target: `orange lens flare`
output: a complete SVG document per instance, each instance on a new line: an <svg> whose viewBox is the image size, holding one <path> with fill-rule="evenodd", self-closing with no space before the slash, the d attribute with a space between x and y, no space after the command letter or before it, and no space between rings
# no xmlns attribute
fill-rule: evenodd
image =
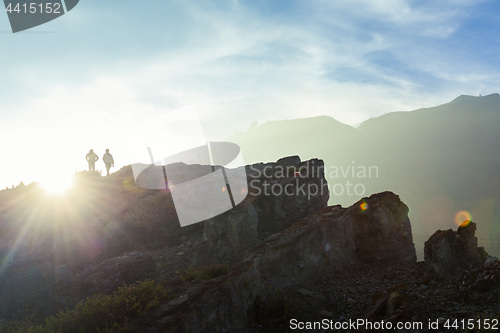
<svg viewBox="0 0 500 333"><path fill-rule="evenodd" d="M360 205L361 212L362 211L366 211L368 209L368 205L364 200Z"/></svg>
<svg viewBox="0 0 500 333"><path fill-rule="evenodd" d="M456 225L464 227L468 225L472 219L471 213L465 210L461 210L455 214L454 220Z"/></svg>

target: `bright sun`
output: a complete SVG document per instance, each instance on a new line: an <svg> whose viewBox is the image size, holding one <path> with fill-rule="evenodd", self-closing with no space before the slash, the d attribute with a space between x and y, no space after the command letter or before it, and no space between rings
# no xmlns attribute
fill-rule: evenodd
<svg viewBox="0 0 500 333"><path fill-rule="evenodd" d="M57 194L62 194L71 187L73 179L71 175L48 175L39 182L45 190L50 193Z"/></svg>

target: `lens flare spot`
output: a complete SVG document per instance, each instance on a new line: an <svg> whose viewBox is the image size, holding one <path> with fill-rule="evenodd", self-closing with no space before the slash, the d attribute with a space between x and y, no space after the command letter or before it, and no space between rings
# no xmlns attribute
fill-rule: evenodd
<svg viewBox="0 0 500 333"><path fill-rule="evenodd" d="M224 188L223 186L222 191L225 192L226 190L225 186Z"/></svg>
<svg viewBox="0 0 500 333"><path fill-rule="evenodd" d="M361 211L366 211L368 208L368 204L363 200L361 204L360 203L360 207Z"/></svg>
<svg viewBox="0 0 500 333"><path fill-rule="evenodd" d="M460 210L462 211L457 212L454 219L456 225L459 226L464 227L468 225L472 219L471 213L465 210Z"/></svg>

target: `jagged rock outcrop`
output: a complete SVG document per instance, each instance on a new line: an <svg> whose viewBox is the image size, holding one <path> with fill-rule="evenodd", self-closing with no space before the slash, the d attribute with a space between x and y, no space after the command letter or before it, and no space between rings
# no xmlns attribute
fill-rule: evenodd
<svg viewBox="0 0 500 333"><path fill-rule="evenodd" d="M208 221L185 227L180 227L172 197L168 191L142 189L135 185L131 167L125 168L109 177L101 177L97 174L83 172L75 175L75 186L62 201L46 198L43 190L34 183L24 188L3 193L0 208L0 251L3 268L0 277L7 276L19 261L39 267L38 262L45 262L51 271L67 264L70 280L83 290L82 295L93 290L110 292L114 287L155 275L153 259L129 254L136 249L174 247L202 241L203 237L211 249L202 248L194 260L203 262L210 253L215 257L224 257L234 261L241 260L245 250L259 242L271 233L282 231L298 219L326 205L329 193L323 171L323 161L315 159L303 163L297 155L279 160L275 163L257 164L246 167L249 193L246 199L235 208ZM35 274L33 281L37 287L47 278L47 286L38 288L40 293L23 293L31 289L22 287L30 282L24 279L17 281L7 279L0 293L5 304L4 311L0 311L0 318L24 313L23 304L39 303L39 298L46 298L45 289L58 284L57 277L43 268L43 275L38 269L25 274ZM178 164L170 168L177 180L190 179L212 170L210 166ZM19 298L24 301L17 305L10 295L11 290L18 290ZM158 276L171 275L158 273Z"/></svg>
<svg viewBox="0 0 500 333"><path fill-rule="evenodd" d="M310 281L316 276L342 270L350 265L390 259L397 259L403 262L416 262L416 255L412 237L410 222L408 218L408 207L400 200L398 196L390 192L384 192L365 198L348 208L343 208L339 206L327 207L301 220L286 230L283 234L267 240L258 247L250 252L246 259L252 261L257 270L280 286L285 286Z"/></svg>
<svg viewBox="0 0 500 333"><path fill-rule="evenodd" d="M64 201L46 198L43 189L33 184L1 194L0 213L0 254L5 254L9 262L31 260L45 260L53 263L79 265L100 258L115 256L142 246L177 246L189 239L203 237L216 252L228 247L228 251L243 250L257 243L272 233L280 232L300 218L326 205L329 193L323 170L323 161L316 159L302 162L298 156L291 156L276 162L246 166L248 185L248 196L235 208L207 221L184 227L180 226L171 192L163 190L139 188L135 183L131 167L127 167L108 177L101 177L97 174L83 172L75 175L74 188L65 196ZM170 175L179 181L188 180L212 171L211 166L176 164L169 167ZM70 230L60 238L61 226Z"/></svg>
<svg viewBox="0 0 500 333"><path fill-rule="evenodd" d="M464 225L457 231L438 231L426 244L426 263L417 263L407 206L392 192L378 193L362 199L350 207L326 206L328 194L321 160L300 161L294 156L270 163L247 166L249 196L235 208L208 221L181 228L175 215L175 207L168 191L148 190L135 188L130 170L84 183L86 189L99 189L100 197L81 197L86 191L77 192L68 200L81 214L68 220L63 252L55 245L33 257L21 253L22 262L8 250L0 269L2 284L0 290L0 321L26 317L42 323L44 316L73 305L96 293L110 294L119 286L146 279L160 281L172 291L172 297L163 300L155 310L129 320L142 332L195 332L206 331L229 332L282 331L290 327L288 319L306 311L306 320L331 319L337 323L353 317L393 321L427 320L433 316L446 318L465 317L473 318L498 311L497 295L500 290L500 262L495 258L485 259L474 235L475 224ZM31 203L27 195L15 205L15 209L0 208L3 230L14 236L21 211ZM29 246L28 240L37 233L28 229L23 244L17 244L32 253L47 246ZM461 273L437 283L436 274L454 272ZM195 273L218 266L225 266L216 275ZM52 231L64 224L47 223L47 234L60 235ZM80 232L79 225L88 229L87 235ZM40 244L50 244L51 237ZM75 239L81 241L71 249Z"/></svg>
<svg viewBox="0 0 500 333"><path fill-rule="evenodd" d="M324 173L324 164L322 160L314 159L302 162L298 156L291 156L279 160L274 163L262 163L246 166L248 189L248 197L234 209L206 221L203 234L205 239L212 248L219 250L228 246L232 250L241 250L256 244L269 235L277 232L281 232L299 219L317 210L326 206L329 196L329 192Z"/></svg>
<svg viewBox="0 0 500 333"><path fill-rule="evenodd" d="M412 239L411 227L408 218L408 207L391 191L370 196L347 208L338 206L326 207L300 220L280 234L275 234L249 251L241 265L225 278L219 278L194 289L188 289L187 293L180 296L183 302L167 305L154 316L167 318L168 322L164 321L152 331L157 331L174 329L184 331L254 331L261 315L259 307L272 297L273 292L288 287L314 285L319 279L330 277L349 268L369 262L382 262L389 260L412 264L416 263L416 254Z"/></svg>
<svg viewBox="0 0 500 333"><path fill-rule="evenodd" d="M483 248L478 246L477 238L475 237L476 225L474 222L466 221L459 226L456 232L451 229L445 230L438 230L425 242L424 249L424 257L427 271L439 277L451 277L465 270L469 270L480 266L485 262L487 255Z"/></svg>

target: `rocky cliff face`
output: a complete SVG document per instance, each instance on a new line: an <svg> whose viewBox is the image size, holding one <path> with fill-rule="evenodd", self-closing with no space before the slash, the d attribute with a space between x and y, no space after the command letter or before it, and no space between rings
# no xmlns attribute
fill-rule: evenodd
<svg viewBox="0 0 500 333"><path fill-rule="evenodd" d="M273 233L280 232L301 218L321 208L326 206L329 196L329 190L325 179L323 161L316 159L302 162L298 156L292 156L278 160L276 163L262 163L251 165L246 167L248 187L249 192L247 198L233 210L206 221L204 225L203 235L210 247L218 251L235 251L248 249L249 246L257 244L267 236Z"/></svg>
<svg viewBox="0 0 500 333"><path fill-rule="evenodd" d="M416 257L408 215L408 207L400 201L399 197L390 192L384 192L359 201L349 208L343 208L339 206L327 207L297 222L283 233L273 238L268 239L257 248L250 251L246 259L252 261L254 266L262 276L266 276L280 287L310 281L321 274L329 275L342 270L351 265L391 259L397 259L403 262L416 262Z"/></svg>
<svg viewBox="0 0 500 333"><path fill-rule="evenodd" d="M393 193L385 192L370 196L348 208L336 206L324 208L298 221L282 233L271 236L248 252L243 263L235 267L230 274L207 281L202 284L190 284L178 298L167 303L151 314L147 332L175 331L192 332L202 331L253 332L283 331L291 328L291 319L310 321L345 322L352 318L389 323L395 326L397 322L423 323L416 331L445 330L443 318L496 318L498 311L498 297L500 289L500 262L495 258L484 259L484 250L478 248L475 236L475 224L470 223L459 228L457 232L440 230L426 242L426 261L417 263L407 214L408 209ZM441 275L449 269L451 274ZM331 331L342 331L331 327ZM368 329L362 325L359 330ZM427 326L431 321L434 327Z"/></svg>
<svg viewBox="0 0 500 333"><path fill-rule="evenodd" d="M79 296L86 297L93 291L108 292L125 283L130 283L138 279L172 276L173 272L155 271L156 266L177 268L192 262L194 250L198 264L212 260L240 261L248 248L260 242L271 233L280 232L297 220L326 205L329 193L323 170L323 161L316 159L302 162L298 156L291 156L272 163L262 163L246 166L249 193L246 199L234 209L207 221L183 228L180 227L172 197L168 191L142 189L135 186L131 168L125 168L109 177L83 173L76 177L75 189L63 199L45 198L42 190L34 184L21 189L0 192L0 253L3 253L0 274L7 283L0 288L0 299L4 300L0 311L0 318L15 314L22 315L27 311L24 305L35 304L56 286L60 280L59 267L63 267L66 273L63 277L66 284L78 284ZM168 247L177 256L175 248L180 247L190 254L179 262L167 257L156 255L154 261L150 256L122 255L140 249L158 249ZM191 179L212 169L197 165L188 166L175 164L176 179ZM33 278L16 280L11 279L11 272L18 271L25 266L21 274ZM50 312L57 308L58 302L50 302L41 313ZM61 296L60 303L71 303L72 297Z"/></svg>
<svg viewBox="0 0 500 333"><path fill-rule="evenodd" d="M435 315L446 317L467 315L472 319L498 307L495 297L500 289L500 263L494 258L485 259L475 237L475 224L464 225L457 231L439 231L426 242L426 262L417 264L407 206L392 192L377 193L362 199L350 207L326 206L328 194L321 160L301 161L296 155L271 163L246 166L249 195L234 209L197 225L181 228L176 220L175 209L168 191L143 190L133 186L131 170L124 170L106 179L93 180L82 188L94 190L87 196L73 194L72 208L82 213L68 221L69 226L86 233L66 232L63 243L43 248L36 244L48 244L59 236L47 221L55 215L44 216L45 234L35 234L40 229L21 228L23 224L13 212L23 212L24 204L29 205L28 196L0 209L4 230L15 236L18 229L25 232L17 243L18 254L5 257L0 268L2 283L0 290L0 320L27 317L37 320L97 293L109 294L118 287L138 280L153 279L171 288L174 296L161 302L156 309L130 321L142 332L193 332L208 331L229 332L282 331L289 328L289 319L345 321L353 317L392 321L427 320ZM185 274L188 269L213 266L225 268L214 276L196 275L188 279ZM91 210L85 209L83 202L92 202ZM93 251L91 256L86 256L86 247Z"/></svg>
<svg viewBox="0 0 500 333"><path fill-rule="evenodd" d="M390 192L371 195L348 208L337 206L323 208L294 223L282 233L273 235L248 251L242 263L226 278L212 281L211 285L205 285L196 291L190 291L179 297L183 299L181 312L169 307L163 315L172 319L163 329L177 329L183 331L253 331L263 315L259 309L273 299L273 293L284 288L305 287L313 285L322 279L328 279L351 268L368 263L382 263L389 260L396 261L403 265L416 263L415 249L412 240L411 227L407 216L408 208L400 200L398 196ZM170 316L175 312L175 318Z"/></svg>

